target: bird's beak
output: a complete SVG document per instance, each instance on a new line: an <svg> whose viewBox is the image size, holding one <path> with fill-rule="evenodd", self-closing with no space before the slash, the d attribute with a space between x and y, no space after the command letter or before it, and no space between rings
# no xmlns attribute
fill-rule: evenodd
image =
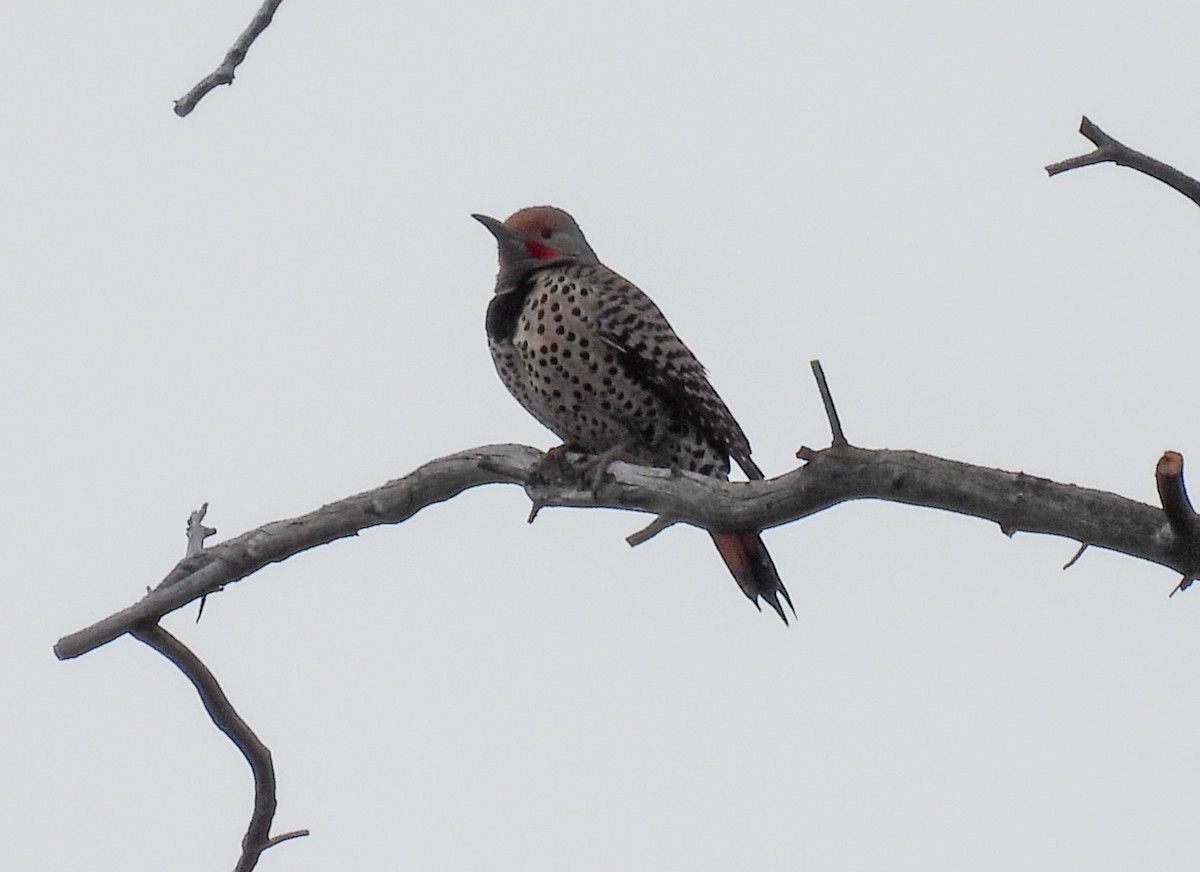
<svg viewBox="0 0 1200 872"><path fill-rule="evenodd" d="M485 226L493 235L500 242L513 239L516 235L512 228L509 227L499 220L489 216L481 214L471 214L473 218Z"/></svg>
<svg viewBox="0 0 1200 872"><path fill-rule="evenodd" d="M498 246L498 254L503 274L521 264L532 259L526 247L523 232L512 227L497 219L481 214L474 214L473 217L485 226L495 238Z"/></svg>

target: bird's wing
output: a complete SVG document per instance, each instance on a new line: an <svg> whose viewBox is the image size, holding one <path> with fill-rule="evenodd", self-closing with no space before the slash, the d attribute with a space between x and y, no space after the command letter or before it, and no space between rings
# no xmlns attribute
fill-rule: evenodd
<svg viewBox="0 0 1200 872"><path fill-rule="evenodd" d="M595 325L603 341L617 352L631 375L645 384L682 417L694 422L738 463L750 479L763 478L762 472L750 458L750 446L746 436L728 408L711 384L701 363L677 335L661 311L639 288L613 274L619 281L602 284Z"/></svg>

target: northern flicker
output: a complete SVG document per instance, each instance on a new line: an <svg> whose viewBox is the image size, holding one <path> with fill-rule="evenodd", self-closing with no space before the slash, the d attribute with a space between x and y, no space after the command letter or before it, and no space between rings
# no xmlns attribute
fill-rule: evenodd
<svg viewBox="0 0 1200 872"><path fill-rule="evenodd" d="M764 477L750 457L750 446L744 433L707 378L703 366L676 334L657 306L638 288L601 263L573 218L559 208L540 206L522 209L503 222L485 215L473 215L497 238L500 266L494 295L487 309L486 330L493 362L505 386L536 419L562 439L567 448L590 454L617 452L623 459L728 479L731 456L751 480ZM757 607L760 596L788 623L778 595L792 608L791 600L759 535L754 532L714 532L710 535L742 591Z"/></svg>

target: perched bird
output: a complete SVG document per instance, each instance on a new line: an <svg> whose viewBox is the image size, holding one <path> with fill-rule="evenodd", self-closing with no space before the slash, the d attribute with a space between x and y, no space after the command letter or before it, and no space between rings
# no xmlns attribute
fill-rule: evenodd
<svg viewBox="0 0 1200 872"><path fill-rule="evenodd" d="M732 456L750 479L763 479L763 473L751 459L747 437L707 378L703 366L676 334L660 310L641 290L601 263L572 216L558 208L539 206L522 209L503 222L485 215L472 215L495 236L499 250L499 273L485 321L489 347L497 372L509 391L540 422L562 439L566 448L590 454L607 454L647 465L681 469L727 480ZM717 548L744 594L757 606L760 596L788 623L778 595L795 608L758 533L752 532L710 532Z"/></svg>

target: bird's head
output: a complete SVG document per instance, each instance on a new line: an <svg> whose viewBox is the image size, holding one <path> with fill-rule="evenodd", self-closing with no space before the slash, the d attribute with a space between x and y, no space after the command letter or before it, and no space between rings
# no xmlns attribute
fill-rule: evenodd
<svg viewBox="0 0 1200 872"><path fill-rule="evenodd" d="M502 222L486 215L476 214L472 216L486 227L497 240L500 265L499 284L505 284L518 281L533 271L551 265L577 263L598 263L597 256L589 245L575 220L563 210L549 206L537 206L521 209Z"/></svg>

